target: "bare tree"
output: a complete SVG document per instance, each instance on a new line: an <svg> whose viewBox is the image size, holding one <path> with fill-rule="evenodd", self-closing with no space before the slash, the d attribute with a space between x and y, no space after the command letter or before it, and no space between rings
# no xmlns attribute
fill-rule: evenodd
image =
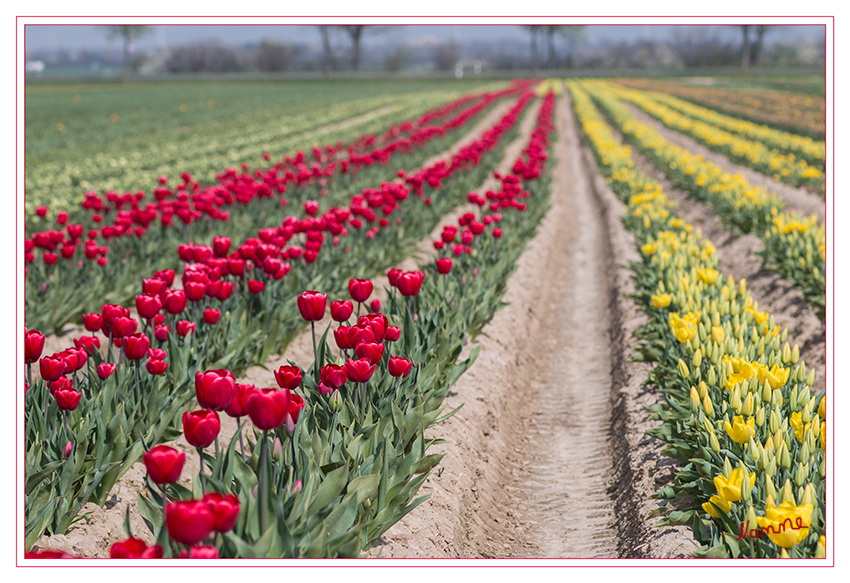
<svg viewBox="0 0 850 583"><path fill-rule="evenodd" d="M130 54L133 49L132 42L151 31L150 26L140 25L111 25L107 27L108 31L108 40L114 40L120 37L123 41L122 80L126 81L128 77L131 64Z"/></svg>
<svg viewBox="0 0 850 583"><path fill-rule="evenodd" d="M322 68L325 77L329 76L330 72L333 68L333 60L329 34L331 26L325 25L320 25L318 28L321 34L322 39L323 55Z"/></svg>
<svg viewBox="0 0 850 583"><path fill-rule="evenodd" d="M444 71L452 69L458 61L460 52L460 48L458 44L454 42L450 42L445 44L441 43L434 48L433 55L434 66L440 71Z"/></svg>
<svg viewBox="0 0 850 583"><path fill-rule="evenodd" d="M531 43L531 62L532 70L536 72L539 66L539 60L537 40L538 35L544 27L539 25L524 25L523 28L530 33Z"/></svg>
<svg viewBox="0 0 850 583"><path fill-rule="evenodd" d="M750 62L750 52L749 29L749 25L741 25L743 36L742 55L740 68L741 72L746 73L748 70Z"/></svg>
<svg viewBox="0 0 850 583"><path fill-rule="evenodd" d="M290 62L297 52L297 47L280 43L265 40L260 43L257 55L257 68L262 71L269 71L274 72L285 71L288 67Z"/></svg>
<svg viewBox="0 0 850 583"><path fill-rule="evenodd" d="M361 40L364 32L367 27L366 25L342 25L341 28L348 33L352 41L352 67L354 71L359 71L360 61Z"/></svg>
<svg viewBox="0 0 850 583"><path fill-rule="evenodd" d="M756 27L756 48L754 62L754 66L759 66L762 64L764 55L764 37L769 27L766 25L760 25Z"/></svg>
<svg viewBox="0 0 850 583"><path fill-rule="evenodd" d="M563 26L557 26L555 32L566 40L568 46L569 60L572 61L572 52L574 51L575 45L581 42L584 38L585 25L565 25Z"/></svg>

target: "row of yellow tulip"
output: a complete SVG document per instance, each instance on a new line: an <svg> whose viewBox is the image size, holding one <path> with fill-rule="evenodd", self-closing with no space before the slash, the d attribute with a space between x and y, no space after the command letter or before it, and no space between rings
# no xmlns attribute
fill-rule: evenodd
<svg viewBox="0 0 850 583"><path fill-rule="evenodd" d="M692 118L703 121L709 124L759 142L770 148L776 149L786 153L795 155L823 171L825 167L825 142L821 140L817 141L809 137L787 132L762 124L758 124L750 121L724 115L714 110L699 106L669 94L653 91L644 91L643 94L650 99L668 106Z"/></svg>
<svg viewBox="0 0 850 583"><path fill-rule="evenodd" d="M752 185L742 176L726 172L721 167L670 142L648 125L637 121L629 110L618 101L608 85L597 82L582 83L616 127L672 181L698 199L709 204L723 222L734 229L754 234L764 241L767 266L795 284L820 317L825 317L825 229L814 216L801 217L795 213L785 213L782 201L764 189Z"/></svg>
<svg viewBox="0 0 850 583"><path fill-rule="evenodd" d="M759 141L749 140L719 128L713 124L700 121L682 114L642 92L610 83L597 84L618 98L632 103L670 129L686 134L705 146L776 180L794 186L805 186L822 192L824 188L824 173L816 167L808 164L805 159L797 159L793 153L787 153L771 148Z"/></svg>
<svg viewBox="0 0 850 583"><path fill-rule="evenodd" d="M701 86L691 86L680 83L666 82L655 79L617 79L618 83L635 88L662 91L699 104L759 123L768 124L791 132L808 135L819 140L824 140L825 124L825 101L823 97L783 91L721 88Z"/></svg>
<svg viewBox="0 0 850 583"><path fill-rule="evenodd" d="M637 170L628 147L618 143L589 96L578 82L567 82L575 110L586 139L606 180L628 209L623 223L635 236L643 261L632 265L639 286L635 298L650 320L639 330L644 358L658 362L649 378L666 396L664 405L653 407L654 417L663 423L649 432L669 444L665 452L683 462L672 484L662 489L656 497L677 500L678 511L670 513L659 525L689 524L702 547L694 554L704 557L823 557L825 552L825 400L810 394L814 376L799 359L799 349L786 344L787 330L780 330L769 314L759 311L743 280L737 283L720 273L714 246L689 224L676 216L660 185Z"/></svg>

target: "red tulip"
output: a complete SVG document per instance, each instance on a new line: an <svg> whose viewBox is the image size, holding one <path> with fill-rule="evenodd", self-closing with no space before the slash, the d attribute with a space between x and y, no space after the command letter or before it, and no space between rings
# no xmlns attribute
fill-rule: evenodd
<svg viewBox="0 0 850 583"><path fill-rule="evenodd" d="M40 206L36 208L36 215L42 218L46 217L46 216L48 212L48 207L44 206Z"/></svg>
<svg viewBox="0 0 850 583"><path fill-rule="evenodd" d="M146 364L146 370L152 375L158 376L164 374L165 370L167 369L168 363L161 359L150 359Z"/></svg>
<svg viewBox="0 0 850 583"><path fill-rule="evenodd" d="M83 323L86 330L91 332L95 332L101 330L102 320L102 315L95 313L88 314L83 314Z"/></svg>
<svg viewBox="0 0 850 583"><path fill-rule="evenodd" d="M252 279L248 281L248 289L249 293L256 295L263 292L264 288L264 282Z"/></svg>
<svg viewBox="0 0 850 583"><path fill-rule="evenodd" d="M147 352L148 357L153 360L162 360L166 358L167 354L165 350L153 348L149 348Z"/></svg>
<svg viewBox="0 0 850 583"><path fill-rule="evenodd" d="M246 405L248 399L256 388L254 384L236 383L236 390L233 398L225 409L225 413L232 418L237 418L247 415L247 410Z"/></svg>
<svg viewBox="0 0 850 583"><path fill-rule="evenodd" d="M216 369L203 372L197 371L195 374L195 380L196 396L200 406L205 409L210 409L218 411L224 410L230 402L235 394L236 390L236 385L234 376L229 370L221 369Z"/></svg>
<svg viewBox="0 0 850 583"><path fill-rule="evenodd" d="M388 365L388 369L390 374L395 377L407 377L412 369L413 363L407 359L399 357L390 357Z"/></svg>
<svg viewBox="0 0 850 583"><path fill-rule="evenodd" d="M152 319L162 308L162 303L160 299L157 295L137 295L135 298L137 312L141 318L148 320Z"/></svg>
<svg viewBox="0 0 850 583"><path fill-rule="evenodd" d="M138 322L134 319L127 317L116 317L111 320L110 325L111 333L114 338L123 338L134 334L138 327Z"/></svg>
<svg viewBox="0 0 850 583"><path fill-rule="evenodd" d="M210 505L201 500L189 500L191 501L169 502L166 507L166 523L169 536L176 541L188 545L194 545L204 539L212 530L215 521L215 517Z"/></svg>
<svg viewBox="0 0 850 583"><path fill-rule="evenodd" d="M402 270L394 268L388 271L387 275L390 285L395 287L398 277L402 274Z"/></svg>
<svg viewBox="0 0 850 583"><path fill-rule="evenodd" d="M298 367L289 365L284 365L274 372L275 379L280 387L286 389L293 390L301 384L302 380L302 371Z"/></svg>
<svg viewBox="0 0 850 583"><path fill-rule="evenodd" d="M71 411L76 409L78 405L82 395L78 392L72 389L69 390L61 389L53 392L53 396L55 397L59 409L65 411Z"/></svg>
<svg viewBox="0 0 850 583"><path fill-rule="evenodd" d="M370 313L359 318L358 323L359 326L367 326L371 328L374 336L374 342L382 342L385 336L387 328L389 324L387 317L383 314L379 313Z"/></svg>
<svg viewBox="0 0 850 583"><path fill-rule="evenodd" d="M221 287L216 296L217 299L222 302L226 300L232 295L233 287L233 283L229 282L222 282Z"/></svg>
<svg viewBox="0 0 850 583"><path fill-rule="evenodd" d="M142 282L142 291L147 294L153 294L158 295L162 294L167 287L167 283L163 279L157 278L145 278Z"/></svg>
<svg viewBox="0 0 850 583"><path fill-rule="evenodd" d="M349 292L353 300L360 303L365 302L371 294L373 290L373 284L370 280L362 279L350 279L348 286Z"/></svg>
<svg viewBox="0 0 850 583"><path fill-rule="evenodd" d="M146 355L147 351L150 347L150 340L144 333L138 333L124 338L122 346L125 354L128 359L132 361L137 361L143 359Z"/></svg>
<svg viewBox="0 0 850 583"><path fill-rule="evenodd" d="M217 412L212 410L198 410L190 413L185 411L182 418L184 434L188 442L193 446L199 448L204 448L208 446L213 442L220 431L220 420Z"/></svg>
<svg viewBox="0 0 850 583"><path fill-rule="evenodd" d="M353 382L364 383L370 379L374 372L377 364L372 364L368 358L362 358L357 360L352 359L348 359L345 364L348 375L348 379Z"/></svg>
<svg viewBox="0 0 850 583"><path fill-rule="evenodd" d="M207 285L205 282L189 281L184 286L185 295L187 300L196 303L202 301L206 294L206 289Z"/></svg>
<svg viewBox="0 0 850 583"><path fill-rule="evenodd" d="M297 304L303 318L307 321L318 321L322 319L326 309L327 295L311 290L304 292L297 297Z"/></svg>
<svg viewBox="0 0 850 583"><path fill-rule="evenodd" d="M256 427L264 431L272 430L281 426L284 422L289 409L290 391L286 389L263 388L255 390L246 402L246 408L249 416Z"/></svg>
<svg viewBox="0 0 850 583"><path fill-rule="evenodd" d="M229 237L217 236L213 237L212 244L214 253L216 257L226 257L228 253L231 246L231 240Z"/></svg>
<svg viewBox="0 0 850 583"><path fill-rule="evenodd" d="M54 551L49 549L47 550L25 552L24 559L72 559L79 558L63 551Z"/></svg>
<svg viewBox="0 0 850 583"><path fill-rule="evenodd" d="M27 364L35 362L39 359L43 351L45 340L44 334L37 330L25 330L25 361Z"/></svg>
<svg viewBox="0 0 850 583"><path fill-rule="evenodd" d="M113 544L110 548L110 558L151 559L163 558L163 550L161 546L155 545L148 547L144 540L134 538L130 538L124 541L119 541Z"/></svg>
<svg viewBox="0 0 850 583"><path fill-rule="evenodd" d="M295 428L300 412L305 405L303 398L299 395L295 393L290 394L289 406L285 418L285 429L290 436L294 435Z"/></svg>
<svg viewBox="0 0 850 583"><path fill-rule="evenodd" d="M347 369L343 366L330 364L321 368L320 374L321 382L331 389L336 389L343 385L347 380L348 376Z"/></svg>
<svg viewBox="0 0 850 583"><path fill-rule="evenodd" d="M447 274L451 272L453 262L451 258L441 258L436 261L436 265L438 273L443 274Z"/></svg>
<svg viewBox="0 0 850 583"><path fill-rule="evenodd" d="M215 559L219 558L218 548L211 546L191 546L188 552L184 549L180 551L180 558L197 559Z"/></svg>
<svg viewBox="0 0 850 583"><path fill-rule="evenodd" d="M154 337L158 342L163 343L168 340L168 335L170 331L170 326L166 325L155 325Z"/></svg>
<svg viewBox="0 0 850 583"><path fill-rule="evenodd" d="M208 504L214 515L214 522L211 530L218 532L225 532L233 528L239 515L240 505L238 497L232 494L225 496L216 492L209 492L204 495L202 500Z"/></svg>
<svg viewBox="0 0 850 583"><path fill-rule="evenodd" d="M221 316L220 310L210 308L203 310L203 319L206 324L212 325L216 324L219 320Z"/></svg>
<svg viewBox="0 0 850 583"><path fill-rule="evenodd" d="M492 232L494 238L500 238L502 235L502 229L498 228L494 228Z"/></svg>
<svg viewBox="0 0 850 583"><path fill-rule="evenodd" d="M179 336L184 337L191 333L194 333L196 329L196 323L184 320L182 320L177 322L177 332Z"/></svg>
<svg viewBox="0 0 850 583"><path fill-rule="evenodd" d="M396 286L401 294L406 297L414 296L418 294L421 288L425 275L422 271L409 271L400 275L396 283Z"/></svg>
<svg viewBox="0 0 850 583"><path fill-rule="evenodd" d="M164 308L167 313L175 315L181 313L185 308L187 299L183 290L166 290L163 296L162 303Z"/></svg>
<svg viewBox="0 0 850 583"><path fill-rule="evenodd" d="M100 349L101 345L99 338L96 336L82 336L79 338L74 340L75 348L86 350L88 354L95 354Z"/></svg>
<svg viewBox="0 0 850 583"><path fill-rule="evenodd" d="M45 252L43 255L43 260L45 264L49 265L53 265L57 262L58 258L58 255L53 253Z"/></svg>
<svg viewBox="0 0 850 583"><path fill-rule="evenodd" d="M369 360L371 364L375 364L379 362L384 352L384 346L382 343L360 342L355 348L355 352L358 357L362 359L365 358Z"/></svg>
<svg viewBox="0 0 850 583"><path fill-rule="evenodd" d="M384 339L385 341L392 342L397 341L400 337L400 331L401 333L400 327L391 326L387 328Z"/></svg>
<svg viewBox="0 0 850 583"><path fill-rule="evenodd" d="M370 311L373 312L379 312L381 307L381 303L378 299L374 299L370 304Z"/></svg>
<svg viewBox="0 0 850 583"><path fill-rule="evenodd" d="M172 447L165 445L158 445L143 454L143 462L147 470L148 475L154 483L161 485L174 483L178 480L182 471L185 461L185 453L180 452Z"/></svg>
<svg viewBox="0 0 850 583"><path fill-rule="evenodd" d="M116 370L116 365L111 363L101 363L97 368L98 375L101 380L105 380Z"/></svg>
<svg viewBox="0 0 850 583"><path fill-rule="evenodd" d="M49 383L49 389L51 394L58 390L74 390L73 385L73 380L63 376L55 381Z"/></svg>
<svg viewBox="0 0 850 583"><path fill-rule="evenodd" d="M341 322L347 321L350 317L353 311L353 304L349 301L336 301L330 303L330 310L331 316L334 321Z"/></svg>
<svg viewBox="0 0 850 583"><path fill-rule="evenodd" d="M42 357L39 361L40 375L46 381L57 381L66 371L66 365L65 360L55 355Z"/></svg>
<svg viewBox="0 0 850 583"><path fill-rule="evenodd" d="M356 344L352 341L351 334L352 327L346 326L340 326L339 328L333 331L334 336L337 346L343 350L353 349Z"/></svg>
<svg viewBox="0 0 850 583"><path fill-rule="evenodd" d="M306 214L313 216L318 212L319 208L319 203L316 201L309 200L304 202L304 209Z"/></svg>

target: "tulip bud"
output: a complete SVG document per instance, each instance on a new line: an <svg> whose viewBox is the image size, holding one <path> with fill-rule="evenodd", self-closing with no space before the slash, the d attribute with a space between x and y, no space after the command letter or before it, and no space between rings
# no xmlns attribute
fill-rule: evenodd
<svg viewBox="0 0 850 583"><path fill-rule="evenodd" d="M791 362L791 349L789 344L785 343L782 348L781 353L781 361L783 364L787 364Z"/></svg>
<svg viewBox="0 0 850 583"><path fill-rule="evenodd" d="M790 356L789 360L791 364L797 364L799 360L800 356L800 351L799 347L796 343L792 349L791 348Z"/></svg>
<svg viewBox="0 0 850 583"><path fill-rule="evenodd" d="M736 385L732 392L732 395L729 401L730 407L734 410L736 414L741 414L742 409L742 405L740 396L739 385Z"/></svg>
<svg viewBox="0 0 850 583"><path fill-rule="evenodd" d="M342 403L342 399L340 391L336 388L331 395L330 402L331 408L333 412L337 412L341 407Z"/></svg>
<svg viewBox="0 0 850 583"><path fill-rule="evenodd" d="M777 468L776 458L774 454L774 456L770 458L766 466L764 471L768 476L772 478L776 474ZM773 482L768 481L769 484Z"/></svg>
<svg viewBox="0 0 850 583"><path fill-rule="evenodd" d="M733 470L732 469L731 464L728 458L729 457L724 456L724 466L723 473L724 475L728 480L731 475Z"/></svg>
<svg viewBox="0 0 850 583"><path fill-rule="evenodd" d="M751 502L752 498L752 488L749 476L743 464L739 464L742 470L744 477L742 481L741 489L742 499L747 503Z"/></svg>
<svg viewBox="0 0 850 583"><path fill-rule="evenodd" d="M772 394L772 389L769 383L765 380L761 387L761 398L763 402L767 404L771 402Z"/></svg>
<svg viewBox="0 0 850 583"><path fill-rule="evenodd" d="M815 558L821 559L826 557L825 540L825 536L820 536L816 547Z"/></svg>
<svg viewBox="0 0 850 583"><path fill-rule="evenodd" d="M712 367L709 371L707 377L707 382L708 386L713 387L717 386L716 385L716 375L714 367Z"/></svg>
<svg viewBox="0 0 850 583"><path fill-rule="evenodd" d="M761 407L757 410L756 417L756 423L757 427L761 427L764 425L765 419L765 409Z"/></svg>
<svg viewBox="0 0 850 583"><path fill-rule="evenodd" d="M69 458L72 452L73 444L70 440L66 444L63 449L62 454L64 458Z"/></svg>
<svg viewBox="0 0 850 583"><path fill-rule="evenodd" d="M806 386L809 387L813 385L815 380L815 371L816 370L812 369L807 376L806 381Z"/></svg>
<svg viewBox="0 0 850 583"><path fill-rule="evenodd" d="M808 464L797 464L794 474L794 484L798 487L802 487L806 483L808 475Z"/></svg>
<svg viewBox="0 0 850 583"><path fill-rule="evenodd" d="M698 387L700 399L704 398L707 394L708 393L708 389L706 384L703 380L703 382L700 382Z"/></svg>
<svg viewBox="0 0 850 583"><path fill-rule="evenodd" d="M684 379L688 379L690 375L689 371L687 366L682 359L678 359L678 371L680 376Z"/></svg>
<svg viewBox="0 0 850 583"><path fill-rule="evenodd" d="M690 410L694 415L699 411L700 405L700 400L699 395L695 387L691 386L690 390L690 394L689 401Z"/></svg>
<svg viewBox="0 0 850 583"><path fill-rule="evenodd" d="M795 499L791 485L790 479L786 479L786 480L780 493L781 499L780 503L789 502L795 505L797 504Z"/></svg>
<svg viewBox="0 0 850 583"><path fill-rule="evenodd" d="M720 452L720 446L718 441L714 433L712 433L709 438L709 444L711 449L715 454Z"/></svg>
<svg viewBox="0 0 850 583"><path fill-rule="evenodd" d="M783 442L778 451L779 462L779 466L787 470L791 468L791 460L790 453L786 444Z"/></svg>
<svg viewBox="0 0 850 583"><path fill-rule="evenodd" d="M702 398L703 408L706 415L711 418L714 418L715 413L712 402L707 394Z"/></svg>
<svg viewBox="0 0 850 583"><path fill-rule="evenodd" d="M291 492L292 494L296 494L300 493L303 489L302 479L298 479L293 485L291 488Z"/></svg>
<svg viewBox="0 0 850 583"><path fill-rule="evenodd" d="M826 472L826 461L825 459L821 461L818 471L818 474L821 479L825 478Z"/></svg>

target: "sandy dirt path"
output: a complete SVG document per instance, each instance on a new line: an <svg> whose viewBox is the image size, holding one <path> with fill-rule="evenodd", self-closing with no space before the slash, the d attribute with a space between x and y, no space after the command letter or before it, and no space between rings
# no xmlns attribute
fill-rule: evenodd
<svg viewBox="0 0 850 583"><path fill-rule="evenodd" d="M628 108L635 118L651 127L669 141L696 154L702 155L705 160L715 163L726 171L735 174L743 174L750 183L756 186L760 186L777 195L785 204L787 209L791 211L798 211L806 215L817 214L819 222L824 223L826 208L824 199L817 195L809 192L802 187L798 188L776 181L769 177L749 168L735 163L724 155L713 152L693 139L687 136L667 128L660 122L644 112L636 106L623 100L621 103Z"/></svg>
<svg viewBox="0 0 850 583"><path fill-rule="evenodd" d="M125 539L124 522L126 511L130 507L131 527L134 535L152 544L153 538L136 510L139 493L145 490L145 467L138 461L114 486L103 509L92 503L84 505L80 513L93 513L70 528L65 535L44 536L36 543L35 547L62 550L78 556L93 557L108 557L109 548L114 542ZM250 368L237 381L253 383L259 386L277 386L272 371L291 360L302 364L312 362L312 336L308 331L295 339L283 354L274 357L264 365ZM476 123L445 152L428 160L423 166L454 153L495 124L510 108L513 101L509 99L498 104ZM187 455L180 484L191 488L191 476L197 475L200 464L197 452L181 437L169 444ZM507 147L505 158L512 162L528 140L539 103L528 110L521 123L520 135ZM49 354L67 348L73 338L83 333L81 328L69 324L60 336L47 337L44 354ZM236 434L237 424L234 418L221 414L221 443L226 443ZM375 279L376 297L384 300L383 289L387 284L386 275ZM433 234L419 244L418 250L425 254L433 238ZM323 330L331 320L328 315L316 328ZM404 262L408 269L415 269L415 263ZM452 217L445 220L457 220L457 209Z"/></svg>

